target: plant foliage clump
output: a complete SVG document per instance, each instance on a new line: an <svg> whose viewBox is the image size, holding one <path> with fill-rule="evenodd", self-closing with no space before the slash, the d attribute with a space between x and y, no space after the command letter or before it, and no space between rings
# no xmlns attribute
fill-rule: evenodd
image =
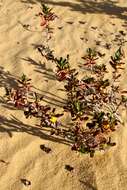
<svg viewBox="0 0 127 190"><path fill-rule="evenodd" d="M73 133L75 141L74 145L72 147L73 150L78 150L82 152L89 152L93 154L96 150L101 150L107 148L105 147L113 146L116 144L111 142L111 138L109 136L110 132L116 130L118 126L122 125L122 121L119 109L124 106L127 108L127 97L122 94L122 90L118 84L118 80L121 76L120 71L121 67L118 67L125 63L121 61L124 57L124 53L121 46L111 58L110 65L115 69L115 73L113 70L111 80L105 76L108 71L105 64L99 65L95 62L98 58L95 50L88 48L87 53L83 58L86 62L84 65L84 67L90 66L90 71L89 76L85 76L83 79L79 80L77 78L77 74L73 73L67 81L67 84L65 85L65 89L67 92L67 97L68 102L65 108L65 110L71 113L72 120L75 121L73 129Z"/></svg>
<svg viewBox="0 0 127 190"><path fill-rule="evenodd" d="M37 93L31 90L32 87L30 83L31 79L28 79L24 73L19 81L18 79L19 85L17 89L6 89L6 95L9 101L13 102L15 106L24 110L24 114L26 118L32 117L36 117L40 119L40 127L48 127L51 129L50 134L53 135L61 135L65 138L71 140L72 144L72 150L77 150L83 153L90 153L91 158L93 156L96 150L104 150L111 146L115 146L115 142L112 142L110 135L111 132L116 130L120 126L123 124L121 115L120 108L127 108L127 101L126 90L122 90L119 84L119 80L121 76L121 65L124 65L123 59L124 57L124 52L121 46L110 59L109 64L113 69L111 78L106 78L108 72L106 64L97 64L95 60L99 59L98 54L96 51L90 48L87 49L86 54L83 58L86 63L82 67L89 69L88 75L86 75L81 79L79 79L77 69L71 69L69 62L69 55L65 58L55 58L52 51L47 50L45 47L37 47L42 56L45 56L47 60L51 60L55 63L56 69L56 78L60 81L64 81L64 87L67 97L67 104L63 107L64 111L69 113L71 117L73 123L73 127L64 129L62 123L57 119L65 113L57 114L55 108L51 108L50 105L44 106L40 101L44 98L38 96ZM52 10L45 10L45 14L49 12Z"/></svg>
<svg viewBox="0 0 127 190"><path fill-rule="evenodd" d="M50 21L52 21L56 19L57 17L57 16L53 11L52 13L52 8L50 8L46 5L42 3L41 4L41 12L39 14L41 17L42 23L41 21L41 26L45 26L48 27Z"/></svg>

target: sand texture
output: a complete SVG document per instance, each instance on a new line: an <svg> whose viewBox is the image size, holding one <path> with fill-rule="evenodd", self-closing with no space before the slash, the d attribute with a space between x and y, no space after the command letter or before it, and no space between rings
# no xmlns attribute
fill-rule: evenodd
<svg viewBox="0 0 127 190"><path fill-rule="evenodd" d="M51 38L47 43L46 38L46 33L40 25L41 19L36 16L40 11L40 4L41 0L0 0L0 190L127 190L127 139L126 116L125 109L123 114L126 125L113 134L113 139L116 141L117 145L103 153L99 153L95 154L94 158L70 150L69 142L61 138L50 136L47 131L39 127L37 119L26 119L21 110L18 110L4 101L3 96L5 92L4 87L14 87L18 85L16 79L24 73L31 78L34 89L39 93L45 96L44 100L44 104L49 104L61 110L66 101L66 97L63 91L63 83L58 82L55 77L53 63L41 57L38 51L34 49L34 45L44 44L49 46L54 51L55 55L65 57L68 53L70 56L70 62L73 68L80 70L79 64L82 62L81 56L83 56L87 47L96 47L99 52L106 53L106 56L102 59L104 63L108 62L111 55L120 46L120 39L127 41L127 0L47 0L42 1L51 7L59 17L49 25L53 28L53 33ZM127 67L122 76L121 86L127 88ZM52 149L51 153L47 154L39 148L41 144L44 144ZM69 164L74 167L74 171L70 172L65 170L65 164ZM25 186L20 179L26 179L31 181L31 185ZM126 57L127 43L124 43ZM65 124L70 119L65 116ZM121 30L125 32L125 35L120 34ZM116 40L116 35L120 35L118 40ZM29 24L28 31L25 26ZM81 77L84 73L81 70Z"/></svg>

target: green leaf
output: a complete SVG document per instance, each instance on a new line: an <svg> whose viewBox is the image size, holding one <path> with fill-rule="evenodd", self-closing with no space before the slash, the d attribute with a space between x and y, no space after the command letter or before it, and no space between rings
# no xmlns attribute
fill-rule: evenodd
<svg viewBox="0 0 127 190"><path fill-rule="evenodd" d="M119 61L120 60L122 56L122 52L121 47L115 52L114 56L113 56L110 58L114 61Z"/></svg>
<svg viewBox="0 0 127 190"><path fill-rule="evenodd" d="M86 147L85 148L82 144L79 149L79 152L84 153L88 153L89 152Z"/></svg>
<svg viewBox="0 0 127 190"><path fill-rule="evenodd" d="M21 77L21 81L24 82L28 79L27 78L25 74L24 73Z"/></svg>
<svg viewBox="0 0 127 190"><path fill-rule="evenodd" d="M82 79L82 81L88 84L92 83L96 80L95 79L94 77L86 77Z"/></svg>
<svg viewBox="0 0 127 190"><path fill-rule="evenodd" d="M75 102L74 101L74 106L77 112L80 112L81 110L81 105L79 101Z"/></svg>
<svg viewBox="0 0 127 190"><path fill-rule="evenodd" d="M97 113L96 112L94 118L96 119L98 123L101 123L105 114L102 110L101 112Z"/></svg>
<svg viewBox="0 0 127 190"><path fill-rule="evenodd" d="M127 102L127 97L123 95L121 96L122 98L122 102Z"/></svg>
<svg viewBox="0 0 127 190"><path fill-rule="evenodd" d="M49 7L42 3L42 5L41 3L43 13L47 15L48 14L50 13L52 9L49 8Z"/></svg>
<svg viewBox="0 0 127 190"><path fill-rule="evenodd" d="M92 58L96 56L97 55L97 51L96 53L95 49L87 48L86 53L87 51L88 56Z"/></svg>
<svg viewBox="0 0 127 190"><path fill-rule="evenodd" d="M68 55L67 58L63 59L65 58L60 57L60 59L56 59L57 66L60 70L64 69L69 68Z"/></svg>

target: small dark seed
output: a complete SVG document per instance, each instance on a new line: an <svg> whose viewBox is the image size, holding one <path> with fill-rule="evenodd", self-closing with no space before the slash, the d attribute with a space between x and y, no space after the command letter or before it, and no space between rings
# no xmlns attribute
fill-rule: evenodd
<svg viewBox="0 0 127 190"><path fill-rule="evenodd" d="M65 165L65 169L71 172L74 168L73 167L69 165Z"/></svg>
<svg viewBox="0 0 127 190"><path fill-rule="evenodd" d="M51 152L51 148L49 148L42 144L41 146L40 144L40 149L47 153Z"/></svg>

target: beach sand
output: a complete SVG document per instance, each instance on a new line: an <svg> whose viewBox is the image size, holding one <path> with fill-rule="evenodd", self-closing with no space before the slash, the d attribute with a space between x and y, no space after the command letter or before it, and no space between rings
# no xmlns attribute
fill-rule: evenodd
<svg viewBox="0 0 127 190"><path fill-rule="evenodd" d="M86 48L95 46L98 50L107 55L99 61L105 63L109 61L110 57L120 44L119 40L115 41L116 35L120 35L121 40L127 40L127 0L68 0L45 0L43 2L50 6L59 17L49 25L53 28L53 33L50 40L46 41L47 37L45 32L40 25L41 19L37 15L40 11L40 0L0 0L0 100L1 104L0 111L0 190L127 190L127 139L126 116L125 109L123 113L125 125L112 134L113 138L118 145L104 152L99 152L92 158L88 155L71 151L69 144L66 140L57 137L51 137L46 130L39 128L37 119L26 119L23 112L6 103L3 98L5 92L4 87L16 87L17 83L16 79L24 73L31 78L34 89L39 93L45 96L44 100L44 104L49 104L56 107L60 112L67 99L63 91L63 83L56 80L54 72L54 64L41 57L38 51L34 49L34 45L44 44L49 46L53 51L55 55L65 57L68 53L70 56L70 65L80 71L79 65L82 61L81 57L84 55ZM44 144L52 149L51 153L47 154L39 148L41 144ZM127 76L125 70L122 76L122 80L121 85L126 89ZM66 163L75 168L72 172L65 170ZM32 185L25 186L21 179L26 179L30 181ZM123 47L126 55L127 44L125 43ZM65 116L65 124L70 119ZM124 31L126 35L122 35L120 31ZM81 71L82 77L85 71Z"/></svg>

